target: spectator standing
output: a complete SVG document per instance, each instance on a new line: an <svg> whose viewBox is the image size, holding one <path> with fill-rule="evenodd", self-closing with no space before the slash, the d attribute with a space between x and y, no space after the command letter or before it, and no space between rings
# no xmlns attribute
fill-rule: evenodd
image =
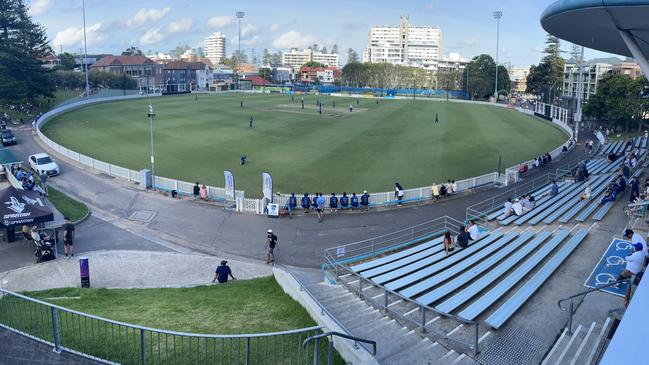
<svg viewBox="0 0 649 365"><path fill-rule="evenodd" d="M319 222L322 222L324 217L324 212L326 201L326 200L320 192L318 195L316 206L317 215Z"/></svg>
<svg viewBox="0 0 649 365"><path fill-rule="evenodd" d="M278 243L278 237L273 233L272 229L268 229L267 232L267 237L265 243L265 248L267 252L267 262L265 263L269 264L273 262L275 262L274 250L276 247Z"/></svg>
<svg viewBox="0 0 649 365"><path fill-rule="evenodd" d="M634 252L625 258L626 264L625 268L618 277L618 280L625 279L629 278L639 273L642 269L644 262L644 258L645 256L642 251L643 247L641 243L633 243Z"/></svg>
<svg viewBox="0 0 649 365"><path fill-rule="evenodd" d="M217 281L221 284L226 283L227 283L228 279L229 276L233 279L231 280L236 280L232 273L231 269L230 268L227 264L227 260L222 260L219 266L216 268L214 278L212 281L213 283Z"/></svg>
<svg viewBox="0 0 649 365"><path fill-rule="evenodd" d="M453 239L451 235L450 231L446 231L444 235L444 242L443 240L444 246L445 252L447 257L450 251L451 253L454 249L453 244Z"/></svg>
<svg viewBox="0 0 649 365"><path fill-rule="evenodd" d="M642 246L642 251L645 257L649 256L649 252L647 249L647 243L643 236L635 232L631 229L626 229L624 235L624 237L628 240L630 240L632 244L640 243Z"/></svg>
<svg viewBox="0 0 649 365"><path fill-rule="evenodd" d="M199 182L196 182L196 183L193 188L193 191L194 201L198 201L200 194L200 189Z"/></svg>
<svg viewBox="0 0 649 365"><path fill-rule="evenodd" d="M206 185L203 184L200 189L199 194L201 199L207 201L208 199L208 193Z"/></svg>
<svg viewBox="0 0 649 365"><path fill-rule="evenodd" d="M361 207L366 211L370 210L369 209L369 200L370 196L365 189L362 196L361 195L360 203Z"/></svg>
<svg viewBox="0 0 649 365"><path fill-rule="evenodd" d="M73 249L74 240L75 232L75 227L70 221L68 217L64 217L65 223L63 227L64 229L64 236L63 234L65 258L71 258L74 256Z"/></svg>
<svg viewBox="0 0 649 365"><path fill-rule="evenodd" d="M39 178L42 186L43 192L44 190L45 195L48 195L48 186L47 181L49 177L48 176L45 170L42 170L40 175Z"/></svg>
<svg viewBox="0 0 649 365"><path fill-rule="evenodd" d="M464 226L460 226L460 232L457 237L456 241L458 245L462 248L467 248L469 244L470 235L469 234Z"/></svg>
<svg viewBox="0 0 649 365"><path fill-rule="evenodd" d="M398 205L401 206L404 195L404 190L401 185L397 182L395 184L395 196L398 202Z"/></svg>

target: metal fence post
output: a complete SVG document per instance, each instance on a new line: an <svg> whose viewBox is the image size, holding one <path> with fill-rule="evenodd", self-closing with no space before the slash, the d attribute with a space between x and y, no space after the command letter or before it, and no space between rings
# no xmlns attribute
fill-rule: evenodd
<svg viewBox="0 0 649 365"><path fill-rule="evenodd" d="M426 315L425 308L424 306L420 306L421 312L422 312L422 316L421 327L422 333L425 333L426 331L425 327L426 323Z"/></svg>
<svg viewBox="0 0 649 365"><path fill-rule="evenodd" d="M474 336L474 350L473 352L474 356L477 356L479 352L479 322L476 321L475 323Z"/></svg>
<svg viewBox="0 0 649 365"><path fill-rule="evenodd" d="M329 340L328 346L327 363L329 365L333 365L333 336L331 336Z"/></svg>
<svg viewBox="0 0 649 365"><path fill-rule="evenodd" d="M359 276L359 295L361 298L362 300L362 291L363 289L362 278L363 277Z"/></svg>
<svg viewBox="0 0 649 365"><path fill-rule="evenodd" d="M246 365L250 365L250 337L247 337L246 340Z"/></svg>
<svg viewBox="0 0 649 365"><path fill-rule="evenodd" d="M144 365L146 364L146 357L145 338L145 334L144 329L140 329L140 336L141 356L141 364Z"/></svg>
<svg viewBox="0 0 649 365"><path fill-rule="evenodd" d="M314 356L313 363L314 365L318 365L319 351L319 340L321 340L317 337L315 338L314 351Z"/></svg>
<svg viewBox="0 0 649 365"><path fill-rule="evenodd" d="M53 307L51 309L52 323L53 327L54 343L54 349L53 351L57 353L61 353L60 335L59 330L58 322L57 309Z"/></svg>
<svg viewBox="0 0 649 365"><path fill-rule="evenodd" d="M569 309L568 328L568 334L571 335L572 335L572 326L573 308L573 302L571 299Z"/></svg>
<svg viewBox="0 0 649 365"><path fill-rule="evenodd" d="M388 303L388 292L386 288L385 290L384 299L384 304L385 310L387 313Z"/></svg>

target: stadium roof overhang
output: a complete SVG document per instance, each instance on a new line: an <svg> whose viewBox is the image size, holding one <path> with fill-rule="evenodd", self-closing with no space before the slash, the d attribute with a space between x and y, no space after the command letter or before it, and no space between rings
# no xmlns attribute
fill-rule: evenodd
<svg viewBox="0 0 649 365"><path fill-rule="evenodd" d="M549 6L541 16L541 25L547 32L560 38L585 47L605 52L634 57L642 68L645 75L649 75L649 23L649 0L560 0Z"/></svg>

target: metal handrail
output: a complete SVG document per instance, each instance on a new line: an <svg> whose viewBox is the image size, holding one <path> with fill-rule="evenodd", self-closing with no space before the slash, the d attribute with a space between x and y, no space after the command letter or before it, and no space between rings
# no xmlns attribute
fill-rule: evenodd
<svg viewBox="0 0 649 365"><path fill-rule="evenodd" d="M300 287L300 291L304 292L317 304L320 309L322 315L326 315L330 318L348 335L354 337L351 331L345 326L334 316L331 313L306 287L300 280L296 278L294 274L287 270L286 267L280 264L275 265L281 269L282 269L298 283ZM368 341L361 341L360 346L364 348L368 352L372 353L373 352L362 343ZM358 341L354 341L354 348L358 348ZM333 331L337 334L338 332Z"/></svg>
<svg viewBox="0 0 649 365"><path fill-rule="evenodd" d="M557 303L558 307L563 311L569 310L568 327L568 334L572 334L572 322L573 316L576 311L577 310L573 310L574 306L572 299L579 297L584 297L591 292L600 291L603 289L620 284L620 283L629 282L632 278L627 278L608 283L573 295L559 300ZM560 303L570 300L570 304L568 309L562 307Z"/></svg>
<svg viewBox="0 0 649 365"><path fill-rule="evenodd" d="M356 342L361 342L369 344L372 346L372 351L370 352L372 355L376 355L376 341L368 340L345 334L338 332L333 331L331 332L324 333L317 335L308 337L304 340L302 344L303 348L307 349L310 342L315 341L314 348L314 365L318 365L319 364L318 360L319 340L325 337L329 337L328 348L327 365L333 365L333 336L341 337L346 339L353 340Z"/></svg>

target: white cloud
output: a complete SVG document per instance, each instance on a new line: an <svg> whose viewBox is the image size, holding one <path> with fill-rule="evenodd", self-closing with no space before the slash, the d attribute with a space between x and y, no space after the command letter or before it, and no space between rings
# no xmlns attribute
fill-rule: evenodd
<svg viewBox="0 0 649 365"><path fill-rule="evenodd" d="M275 32L279 30L280 26L280 25L276 23L271 25L270 30L273 32Z"/></svg>
<svg viewBox="0 0 649 365"><path fill-rule="evenodd" d="M189 18L185 18L177 21L173 21L169 24L168 29L170 33L172 33L185 32L190 30L193 24L193 19Z"/></svg>
<svg viewBox="0 0 649 365"><path fill-rule="evenodd" d="M66 47L75 46L82 46L83 38L83 28L70 27L58 32L55 36L52 44L57 48L60 46ZM99 31L102 27L102 23L96 23L86 28L87 44L96 44L104 40Z"/></svg>
<svg viewBox="0 0 649 365"><path fill-rule="evenodd" d="M215 16L210 18L207 22L208 26L218 28L224 27L229 25L233 23L233 18L230 16Z"/></svg>
<svg viewBox="0 0 649 365"><path fill-rule="evenodd" d="M315 38L310 35L303 35L302 33L295 31L289 31L284 33L274 40L272 44L274 48L290 48L294 47L301 48L307 47L315 42Z"/></svg>
<svg viewBox="0 0 649 365"><path fill-rule="evenodd" d="M34 16L38 16L42 14L52 6L52 0L35 0L29 7L29 12L28 10L29 15Z"/></svg>
<svg viewBox="0 0 649 365"><path fill-rule="evenodd" d="M165 36L164 35L160 28L159 29L158 27L147 30L144 35L141 36L139 40L141 44L151 44L159 42L163 40Z"/></svg>
<svg viewBox="0 0 649 365"><path fill-rule="evenodd" d="M255 46L261 43L261 39L259 35L255 35L255 36L248 38L242 38L241 43L241 45L249 47L254 46ZM238 45L238 36L235 36L231 38L231 43L234 45Z"/></svg>
<svg viewBox="0 0 649 365"><path fill-rule="evenodd" d="M242 29L241 28L241 33L242 37L247 37L245 36L256 34L258 30L258 28L254 25L250 23L246 23Z"/></svg>
<svg viewBox="0 0 649 365"><path fill-rule="evenodd" d="M126 24L130 27L138 27L150 22L154 22L161 19L171 11L171 7L167 6L165 8L159 9L152 8L150 9L143 8L137 11L132 18L127 20Z"/></svg>

